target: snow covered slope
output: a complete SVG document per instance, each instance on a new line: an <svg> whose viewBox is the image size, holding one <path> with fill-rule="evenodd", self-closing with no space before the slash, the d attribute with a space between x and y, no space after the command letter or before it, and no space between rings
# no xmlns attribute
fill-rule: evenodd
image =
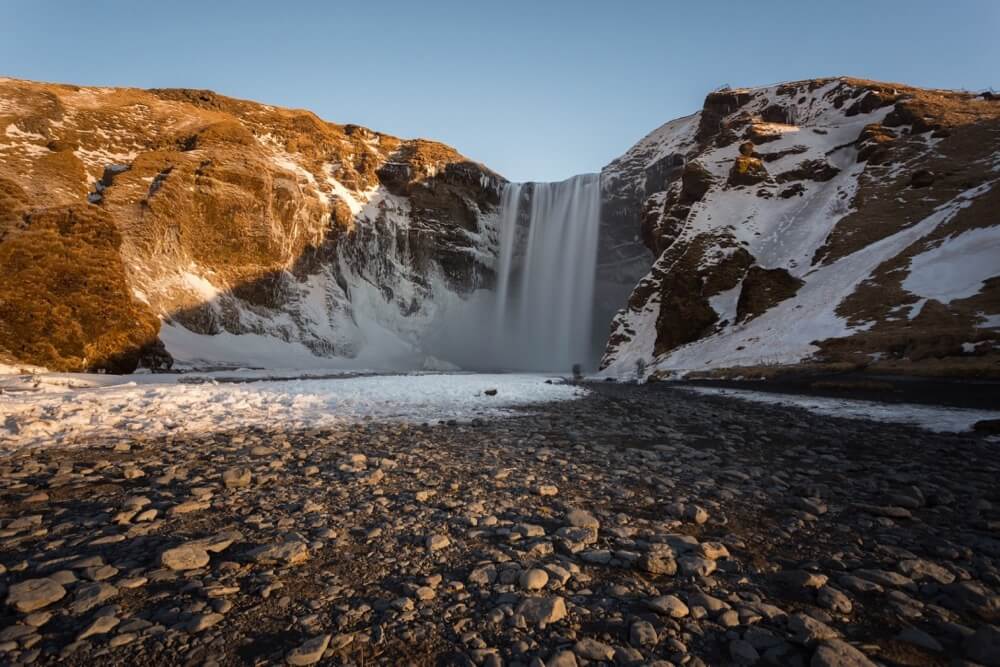
<svg viewBox="0 0 1000 667"><path fill-rule="evenodd" d="M840 78L711 93L701 112L661 126L602 172L610 208L641 226L644 241L658 258L614 320L603 364L608 375L626 376L643 367L661 377L681 372L828 361L902 366L953 363L975 372L1000 372L997 361L1000 287L1000 102L971 95Z"/></svg>

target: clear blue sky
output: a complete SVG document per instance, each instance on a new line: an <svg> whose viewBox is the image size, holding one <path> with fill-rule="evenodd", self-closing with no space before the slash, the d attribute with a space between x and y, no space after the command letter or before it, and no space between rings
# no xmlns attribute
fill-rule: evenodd
<svg viewBox="0 0 1000 667"><path fill-rule="evenodd" d="M209 88L233 96L313 110L327 120L360 124L400 136L438 138L514 180L555 180L598 169L663 122L698 109L707 91L724 84L749 85L841 74L938 87L978 89L1000 86L1000 0L735 1L498 1L371 0L367 2L221 1L0 0L0 75L91 85Z"/></svg>

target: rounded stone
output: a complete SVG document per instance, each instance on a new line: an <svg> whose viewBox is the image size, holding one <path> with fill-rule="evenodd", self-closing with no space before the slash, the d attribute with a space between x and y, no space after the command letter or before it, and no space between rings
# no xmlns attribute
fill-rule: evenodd
<svg viewBox="0 0 1000 667"><path fill-rule="evenodd" d="M532 568L523 572L520 576L519 580L519 584L522 589L531 591L535 590L539 590L545 587L549 578L548 573L544 570L536 568Z"/></svg>
<svg viewBox="0 0 1000 667"><path fill-rule="evenodd" d="M63 598L66 594L65 588L60 584L49 578L27 580L11 586L8 592L7 604L22 613L29 613L45 607Z"/></svg>
<svg viewBox="0 0 1000 667"><path fill-rule="evenodd" d="M182 571L202 568L209 563L210 557L207 551L202 547L190 544L186 544L164 551L161 555L160 561L163 566L175 571Z"/></svg>

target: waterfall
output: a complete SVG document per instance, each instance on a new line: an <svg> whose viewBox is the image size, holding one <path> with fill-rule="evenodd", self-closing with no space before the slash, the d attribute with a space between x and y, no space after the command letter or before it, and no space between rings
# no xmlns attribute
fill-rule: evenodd
<svg viewBox="0 0 1000 667"><path fill-rule="evenodd" d="M499 247L492 333L490 337L490 362L498 367L517 369L567 371L577 362L592 368L596 363L593 340L593 308L600 211L600 174L584 174L558 183L507 184L502 194L499 222Z"/></svg>

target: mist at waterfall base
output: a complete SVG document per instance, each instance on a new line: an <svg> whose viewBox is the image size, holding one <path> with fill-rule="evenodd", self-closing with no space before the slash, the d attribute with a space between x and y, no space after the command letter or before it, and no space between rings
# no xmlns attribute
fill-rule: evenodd
<svg viewBox="0 0 1000 667"><path fill-rule="evenodd" d="M433 338L424 344L432 353L467 370L570 371L575 363L588 370L597 368L608 323L594 323L594 296L600 221L600 174L584 174L556 183L510 183L505 186L496 227L497 241L496 280L492 290L479 290L457 310L452 310Z"/></svg>

